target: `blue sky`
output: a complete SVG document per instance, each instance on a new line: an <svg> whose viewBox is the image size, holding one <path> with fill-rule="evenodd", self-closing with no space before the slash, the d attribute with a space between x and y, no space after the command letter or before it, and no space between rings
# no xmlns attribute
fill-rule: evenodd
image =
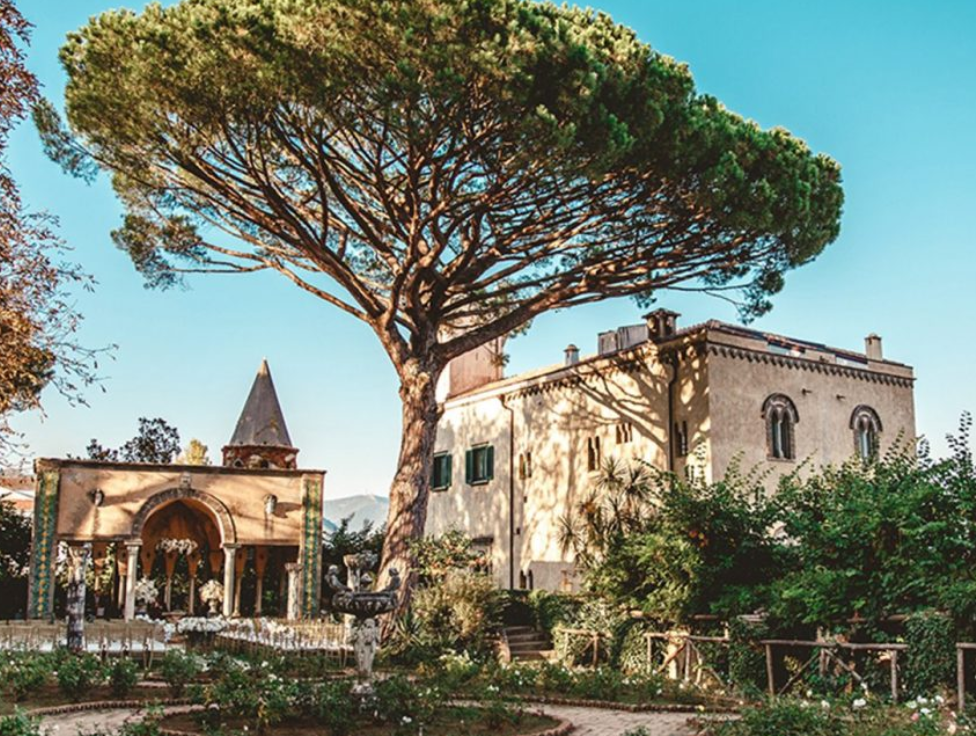
<svg viewBox="0 0 976 736"><path fill-rule="evenodd" d="M976 341L971 338L976 317L976 82L976 4L968 0L879 0L802 2L779 0L601 0L595 6L635 29L644 41L690 65L699 87L763 126L784 126L842 163L847 197L841 237L814 263L790 275L772 313L755 324L760 328L859 350L870 331L883 335L886 356L916 367L918 428L940 452L963 411L976 409ZM80 454L92 436L111 446L132 436L139 416L162 416L180 429L184 441L196 436L210 446L213 459L230 435L260 359L267 355L302 466L327 468L327 495L385 494L397 455L399 412L395 375L369 329L272 275L198 277L186 291L148 292L124 255L113 248L108 234L119 222L120 209L104 177L91 187L66 177L42 156L34 131L23 125L14 136L9 163L30 206L56 214L76 257L99 282L96 293L79 295L78 306L86 318L80 337L87 346L118 344L115 359L103 365L104 389L88 392L89 408L72 408L52 391L46 397L47 417L25 415L15 421L37 456ZM640 320L635 304L622 300L546 316L511 344L510 373L558 361L569 341L594 351L597 331ZM121 6L141 8L139 0L20 0L20 8L36 26L29 61L51 99L60 104L64 79L55 55L66 34L100 11ZM689 323L711 318L735 320L731 307L706 296L681 294L663 300Z"/></svg>

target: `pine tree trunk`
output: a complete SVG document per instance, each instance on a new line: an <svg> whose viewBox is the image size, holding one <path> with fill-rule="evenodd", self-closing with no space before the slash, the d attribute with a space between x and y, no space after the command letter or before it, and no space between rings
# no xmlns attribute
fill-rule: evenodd
<svg viewBox="0 0 976 736"><path fill-rule="evenodd" d="M440 410L437 403L435 391L440 369L412 359L401 372L402 434L397 470L390 491L390 503L380 576L382 586L388 581L390 570L396 569L402 578L397 615L409 604L411 588L416 579L410 547L411 541L423 536L426 522L432 461Z"/></svg>

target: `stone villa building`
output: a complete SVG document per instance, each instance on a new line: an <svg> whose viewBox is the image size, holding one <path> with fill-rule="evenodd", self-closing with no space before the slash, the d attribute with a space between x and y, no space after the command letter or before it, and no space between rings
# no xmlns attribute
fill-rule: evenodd
<svg viewBox="0 0 976 736"><path fill-rule="evenodd" d="M465 532L487 551L500 587L572 590L576 584L573 560L561 550L558 523L588 491L602 462L609 457L642 459L660 468L709 480L721 478L735 458L743 469L769 469L768 484L805 461L814 468L884 451L900 438L907 443L915 438L912 368L883 358L880 337L868 336L863 354L714 321L678 330L676 313L660 309L646 316L646 323L599 334L597 355L581 359L575 345L567 347L564 363L504 379L498 359L502 345L490 345L452 362L438 387L444 410L438 430L427 531L436 535L454 527Z"/></svg>

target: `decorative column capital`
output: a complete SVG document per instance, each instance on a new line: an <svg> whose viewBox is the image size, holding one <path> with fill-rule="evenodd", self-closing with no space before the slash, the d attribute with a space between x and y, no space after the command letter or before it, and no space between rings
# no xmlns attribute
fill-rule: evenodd
<svg viewBox="0 0 976 736"><path fill-rule="evenodd" d="M302 564L298 562L289 562L284 565L285 570L289 573L296 573L300 572L303 568Z"/></svg>
<svg viewBox="0 0 976 736"><path fill-rule="evenodd" d="M240 549L242 545L238 543L225 543L221 545L223 550L230 552L235 552Z"/></svg>
<svg viewBox="0 0 976 736"><path fill-rule="evenodd" d="M125 545L130 551L130 553L133 549L137 550L143 546L143 542L141 538L137 539L131 539L123 541Z"/></svg>

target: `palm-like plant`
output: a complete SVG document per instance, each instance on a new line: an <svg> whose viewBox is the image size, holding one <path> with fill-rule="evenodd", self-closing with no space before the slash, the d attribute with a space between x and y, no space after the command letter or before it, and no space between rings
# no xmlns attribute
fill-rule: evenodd
<svg viewBox="0 0 976 736"><path fill-rule="evenodd" d="M573 551L578 566L590 567L601 560L608 549L625 536L644 527L653 510L652 498L659 479L655 470L642 460L625 461L610 457L602 464L593 486L576 508L560 519L560 542L564 552Z"/></svg>

